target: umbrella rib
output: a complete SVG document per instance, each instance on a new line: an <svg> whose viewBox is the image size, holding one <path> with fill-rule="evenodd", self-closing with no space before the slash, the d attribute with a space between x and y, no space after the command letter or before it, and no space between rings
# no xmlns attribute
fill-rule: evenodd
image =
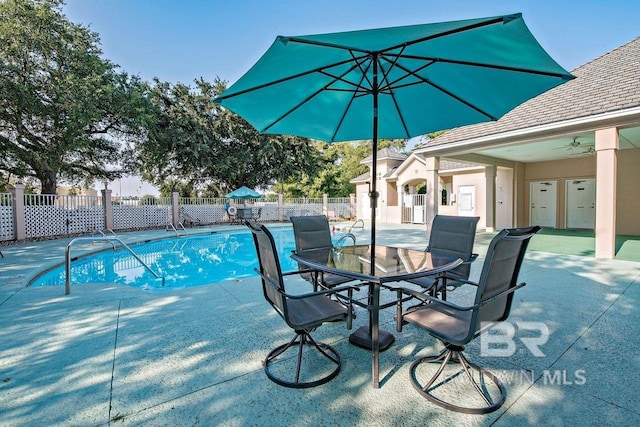
<svg viewBox="0 0 640 427"><path fill-rule="evenodd" d="M407 59L427 61L431 61L430 65L438 62L452 64L468 66L473 67L494 69L515 72L561 78L567 80L575 78L574 76L569 77L567 74L548 72L516 67L493 64L489 64L451 59L436 57L430 57L414 55L404 55L402 59ZM387 57L397 57L397 54L385 53L385 59L391 62Z"/></svg>
<svg viewBox="0 0 640 427"><path fill-rule="evenodd" d="M334 91L338 91L353 92L358 93L362 88L362 80L357 84L351 81L345 79L342 77L357 68L361 70L362 74L366 76L366 70L363 70L362 63L366 63L366 57L362 57L358 58L353 56L355 62L353 66L348 70L340 76L336 75L330 73L325 70L319 70L318 72L334 79L333 83L339 81L355 87L355 90L334 88L326 88L327 90Z"/></svg>
<svg viewBox="0 0 640 427"><path fill-rule="evenodd" d="M357 96L359 92L354 91L352 96L343 112L334 132L331 140L334 141L340 129L353 102ZM361 77L360 83L359 87L362 87L362 81L367 80L368 82L367 73L368 69L371 63L369 61L369 66L362 70L361 64L358 64L362 72Z"/></svg>
<svg viewBox="0 0 640 427"><path fill-rule="evenodd" d="M386 55L388 51L394 50L401 47L404 47L423 42L432 40L450 35L480 28L504 22L507 17L511 21L516 16L521 16L521 14L516 14L505 17L500 17L477 23L454 29L423 37L410 41L401 43L397 45L386 48L380 52Z"/></svg>
<svg viewBox="0 0 640 427"><path fill-rule="evenodd" d="M503 22L508 18L510 21L522 14L516 14L505 17L499 17L485 21L446 31L428 36L422 37L418 39L398 44L377 52L382 53L402 47L435 39L470 30L492 25ZM326 42L310 40L300 37L288 37L280 36L281 39L287 42L291 42L345 50L367 53L373 53L374 51L347 46Z"/></svg>
<svg viewBox="0 0 640 427"><path fill-rule="evenodd" d="M352 60L344 60L313 69L304 71L290 76L275 80L245 89L228 95L222 94L216 97L214 101L219 103L221 101L232 98L262 89L268 87L309 75L318 72L322 73L326 69L346 64L352 63Z"/></svg>
<svg viewBox="0 0 640 427"><path fill-rule="evenodd" d="M399 64L396 64L396 66L404 71L418 79L424 83L429 85L455 99L461 103L469 107L483 115L489 119L493 121L497 120L499 118L490 114L456 95L452 92L419 75L415 74L414 72ZM404 86L410 86L408 84Z"/></svg>
<svg viewBox="0 0 640 427"><path fill-rule="evenodd" d="M398 56L394 61L390 63L387 70L382 72L382 80L385 84L385 89L382 89L380 84L378 90L380 91L384 90L389 92L399 118L401 122L407 138L411 137L404 117L401 111L396 98L393 88L392 82L388 82L388 76L391 71L397 64ZM385 69L379 58L379 68ZM400 53L404 52L404 46Z"/></svg>
<svg viewBox="0 0 640 427"><path fill-rule="evenodd" d="M309 96L290 108L290 109L280 116L272 121L267 127L263 128L260 132L264 132L267 131L282 120L320 93L328 89L329 86L333 84L337 81L343 81L352 84L354 84L343 79L344 76L349 73L354 69L360 66L360 64L355 64L347 70L340 76L334 76L321 69L317 69L317 72L327 76L333 78L333 80L309 95ZM346 110L340 121L340 125L346 114ZM349 63L352 61L346 61L342 63ZM350 105L353 99L353 97L349 104ZM355 89L354 93L358 92ZM356 86L357 88L361 86Z"/></svg>

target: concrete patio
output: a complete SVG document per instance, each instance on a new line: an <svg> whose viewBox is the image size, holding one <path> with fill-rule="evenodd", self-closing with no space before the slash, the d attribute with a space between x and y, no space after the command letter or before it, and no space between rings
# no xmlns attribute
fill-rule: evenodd
<svg viewBox="0 0 640 427"><path fill-rule="evenodd" d="M261 362L270 349L291 339L292 332L264 300L257 277L165 292L149 293L122 285L75 285L65 297L63 287L25 287L32 277L45 266L63 262L67 239L0 246L5 258L0 260L0 425L223 425L227 426L296 425L344 426L493 425L640 425L640 355L635 337L640 321L640 263L552 252L554 247L535 235L519 278L528 285L517 292L509 322L541 322L549 328L549 340L539 347L543 355L536 358L516 334L516 352L509 357L481 357L478 341L466 348L469 358L501 376L507 389L507 402L496 412L486 415L463 415L445 410L423 399L409 384L409 364L419 356L440 352L441 344L424 332L409 326L396 335L396 343L380 356L381 388L371 388L371 353L350 345L344 323L325 324L313 336L336 347L342 356L342 370L334 380L317 388L294 390L278 386L266 378ZM425 245L425 226L378 226L378 243L423 249ZM482 257L473 264L472 279L478 279L489 235L478 235L476 249ZM171 235L163 230L123 234L125 242ZM394 331L393 309L381 313L382 328ZM366 324L365 311L359 310L353 329ZM369 230L357 232L364 237Z"/></svg>

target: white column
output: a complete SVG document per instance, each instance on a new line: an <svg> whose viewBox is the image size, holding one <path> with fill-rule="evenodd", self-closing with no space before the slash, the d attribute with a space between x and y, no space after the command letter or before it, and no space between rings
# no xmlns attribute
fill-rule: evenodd
<svg viewBox="0 0 640 427"><path fill-rule="evenodd" d="M13 211L14 239L17 241L25 240L26 236L25 212L24 195L25 184L15 184L13 187L9 186L9 190L13 196Z"/></svg>
<svg viewBox="0 0 640 427"><path fill-rule="evenodd" d="M102 190L102 195L103 211L104 217L105 229L109 230L113 230L113 205L111 200L112 196L112 190L106 188Z"/></svg>
<svg viewBox="0 0 640 427"><path fill-rule="evenodd" d="M434 218L438 214L439 198L438 190L439 178L438 172L439 168L439 157L430 157L426 159L426 169L427 191L425 198L425 202L427 210L426 215L426 222L429 227Z"/></svg>
<svg viewBox="0 0 640 427"><path fill-rule="evenodd" d="M172 192L172 223L174 227L177 227L179 222L180 222L180 213L179 208L180 210L179 201L179 193L177 192Z"/></svg>
<svg viewBox="0 0 640 427"><path fill-rule="evenodd" d="M616 214L617 196L616 192L617 188L616 182L617 178L617 152L619 148L619 137L617 128L611 128L595 131L595 146L597 158L596 173L596 207L595 254L597 258L606 258L610 259L615 258Z"/></svg>

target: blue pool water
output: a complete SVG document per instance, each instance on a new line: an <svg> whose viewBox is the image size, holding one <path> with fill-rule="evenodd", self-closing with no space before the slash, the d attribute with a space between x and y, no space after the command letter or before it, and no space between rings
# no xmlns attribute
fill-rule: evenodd
<svg viewBox="0 0 640 427"><path fill-rule="evenodd" d="M163 288L161 279L158 279L125 250L108 250L72 261L71 266L71 285L90 283L118 283L137 287L146 290L155 290L191 287L257 275L253 269L259 267L251 232L219 233L154 241L131 246L132 250L149 266L166 280ZM290 258L291 251L295 248L292 228L270 229L276 242L283 271L294 270L298 266ZM30 286L65 285L65 269L64 265L44 274L34 281Z"/></svg>

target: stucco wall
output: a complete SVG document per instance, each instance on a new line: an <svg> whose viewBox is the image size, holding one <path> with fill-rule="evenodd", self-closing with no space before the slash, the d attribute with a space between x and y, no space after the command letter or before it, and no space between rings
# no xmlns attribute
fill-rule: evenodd
<svg viewBox="0 0 640 427"><path fill-rule="evenodd" d="M486 202L485 179L484 170L480 172L471 172L458 174L453 176L453 190L456 197L456 202L451 204L455 210L455 215L458 215L457 209L459 197L459 186L475 186L474 205L474 215L480 217L478 224L478 229L482 229L486 228Z"/></svg>
<svg viewBox="0 0 640 427"><path fill-rule="evenodd" d="M640 211L640 149L627 149L618 151L617 209L616 234L640 235L640 220L638 219Z"/></svg>

